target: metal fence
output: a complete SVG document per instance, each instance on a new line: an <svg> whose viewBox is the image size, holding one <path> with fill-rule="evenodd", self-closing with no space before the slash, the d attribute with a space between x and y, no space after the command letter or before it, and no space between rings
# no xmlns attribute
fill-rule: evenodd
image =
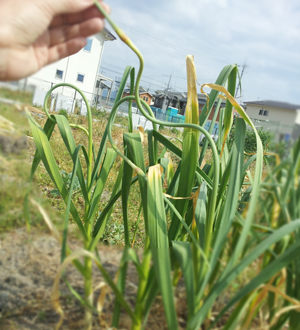
<svg viewBox="0 0 300 330"><path fill-rule="evenodd" d="M56 89L51 95L50 110L57 111L64 109L72 113L76 112L85 115L86 111L85 105L80 94L73 89L65 86ZM48 81L42 81L35 78L29 78L29 80L25 79L18 81L7 83L0 82L0 87L4 87L16 90L30 91L33 92L33 105L42 106L46 94L54 84ZM269 132L274 135L275 139L280 140L287 140L292 136L295 125L284 125L280 122L276 122L271 120L263 120L254 118L250 118L257 129L262 129ZM91 106L97 109L110 112L116 100L105 97L99 97L99 95L90 93L83 91ZM165 111L161 109L151 106L153 113L158 120L176 123L180 123L184 122L184 116L176 115L172 115L169 111ZM123 102L118 109L118 113L125 115L128 115L128 102ZM134 114L142 115L140 111L135 107L133 105L132 110ZM209 127L204 127L208 130Z"/></svg>

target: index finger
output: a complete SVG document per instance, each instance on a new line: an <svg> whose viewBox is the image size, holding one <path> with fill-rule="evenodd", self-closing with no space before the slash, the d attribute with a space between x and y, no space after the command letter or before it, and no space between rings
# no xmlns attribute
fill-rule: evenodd
<svg viewBox="0 0 300 330"><path fill-rule="evenodd" d="M59 26L63 24L77 24L90 19L98 17L103 19L104 18L102 14L100 12L95 5L94 5L81 12L67 14L63 14L55 16L50 24L51 28ZM109 13L111 12L110 8L107 4L103 3L101 3L101 5L106 12Z"/></svg>

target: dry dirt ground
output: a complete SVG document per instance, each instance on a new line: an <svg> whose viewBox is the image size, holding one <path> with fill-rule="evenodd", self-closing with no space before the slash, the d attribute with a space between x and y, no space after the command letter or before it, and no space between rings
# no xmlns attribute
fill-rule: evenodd
<svg viewBox="0 0 300 330"><path fill-rule="evenodd" d="M0 247L0 329L7 330L21 329L26 330L50 330L54 329L60 318L53 308L51 301L51 290L59 264L60 256L60 247L55 238L46 232L33 231L29 234L24 227L1 235ZM64 281L60 280L60 303L65 313L65 317L62 329L83 329L83 306L73 297ZM115 277L122 251L116 247L101 245L99 249L100 256L104 266L111 276ZM108 329L112 315L114 296L108 292L103 311L100 317L95 313L94 318L94 329ZM167 329L163 313L163 309L159 297L152 309L149 319L147 329ZM128 267L126 300L133 306L136 293L137 275L133 266ZM65 276L76 291L83 295L83 281L81 276L71 264L67 269ZM179 320L184 327L185 321L185 308L182 304L183 298L178 291L177 297ZM129 318L124 313L121 318L120 329L129 329L131 323ZM95 265L94 272L94 288L103 281L100 272ZM76 238L69 240L69 246L74 250L81 248L81 244ZM94 299L98 299L101 290L96 290Z"/></svg>

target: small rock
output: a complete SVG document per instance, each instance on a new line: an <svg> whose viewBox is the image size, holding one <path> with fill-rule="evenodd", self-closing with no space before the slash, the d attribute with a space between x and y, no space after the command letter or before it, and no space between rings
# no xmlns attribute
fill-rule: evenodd
<svg viewBox="0 0 300 330"><path fill-rule="evenodd" d="M28 146L28 141L26 136L22 136L18 138L17 138L14 143L12 148L12 152L15 153L20 153L24 150L27 150Z"/></svg>
<svg viewBox="0 0 300 330"><path fill-rule="evenodd" d="M11 137L7 137L7 136L0 135L0 148L4 154L12 153L11 152L13 144L13 141Z"/></svg>

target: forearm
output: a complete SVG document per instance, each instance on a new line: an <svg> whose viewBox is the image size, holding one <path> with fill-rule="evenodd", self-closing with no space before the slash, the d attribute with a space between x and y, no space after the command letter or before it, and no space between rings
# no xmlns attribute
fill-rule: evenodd
<svg viewBox="0 0 300 330"><path fill-rule="evenodd" d="M5 48L1 48L0 46L0 81L2 81L6 80L5 78L6 74L7 60L7 49Z"/></svg>

